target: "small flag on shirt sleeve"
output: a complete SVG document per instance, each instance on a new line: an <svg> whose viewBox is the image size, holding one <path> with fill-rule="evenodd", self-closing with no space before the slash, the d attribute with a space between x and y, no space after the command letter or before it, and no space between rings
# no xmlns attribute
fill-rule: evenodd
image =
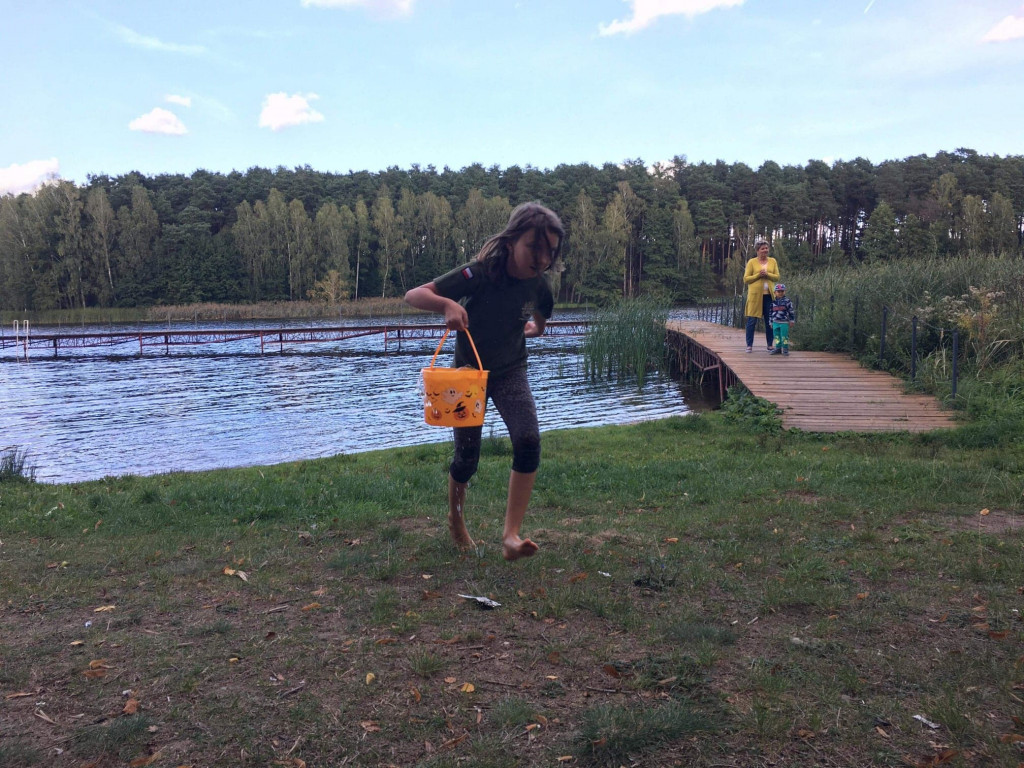
<svg viewBox="0 0 1024 768"><path fill-rule="evenodd" d="M472 279L474 275L470 267L468 266L462 269L462 274L466 280Z"/></svg>

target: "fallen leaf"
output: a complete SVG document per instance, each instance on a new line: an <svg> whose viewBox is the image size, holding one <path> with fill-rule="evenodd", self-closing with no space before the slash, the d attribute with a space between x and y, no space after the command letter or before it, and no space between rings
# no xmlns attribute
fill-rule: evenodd
<svg viewBox="0 0 1024 768"><path fill-rule="evenodd" d="M1010 632L1003 630L1005 631L989 631L988 635L991 639L995 639L1000 640L1006 638Z"/></svg>
<svg viewBox="0 0 1024 768"><path fill-rule="evenodd" d="M888 733L879 726L876 726L875 729L879 734L885 738L890 738Z"/></svg>
<svg viewBox="0 0 1024 768"><path fill-rule="evenodd" d="M570 762L575 759L573 755L563 755L565 756L560 756L556 758L556 762L563 763Z"/></svg>
<svg viewBox="0 0 1024 768"><path fill-rule="evenodd" d="M665 542L673 544L678 543L679 539L678 537L670 537L665 539Z"/></svg>
<svg viewBox="0 0 1024 768"><path fill-rule="evenodd" d="M89 662L89 669L109 668L106 663L107 659L97 659Z"/></svg>
<svg viewBox="0 0 1024 768"><path fill-rule="evenodd" d="M371 672L366 674L365 680L365 684L368 685L372 684L376 679L375 674Z"/></svg>
<svg viewBox="0 0 1024 768"><path fill-rule="evenodd" d="M395 644L398 642L396 638L390 637L384 637L375 641L375 645L388 645Z"/></svg>
<svg viewBox="0 0 1024 768"><path fill-rule="evenodd" d="M444 679L446 684L453 684L457 681L457 677L447 677Z"/></svg>
<svg viewBox="0 0 1024 768"><path fill-rule="evenodd" d="M36 695L37 694L30 692L16 692L15 693L7 694L4 699L7 700L18 698L29 697Z"/></svg>
<svg viewBox="0 0 1024 768"><path fill-rule="evenodd" d="M551 651L547 656L548 661L553 664L558 664L561 660L561 656L560 652L556 651Z"/></svg>
<svg viewBox="0 0 1024 768"><path fill-rule="evenodd" d="M134 698L130 698L125 704L123 710L123 714L130 715L136 714L139 708L140 704L138 700Z"/></svg>
<svg viewBox="0 0 1024 768"><path fill-rule="evenodd" d="M856 599L860 600L864 600L868 597L870 593L868 592L861 592L856 595Z"/></svg>
<svg viewBox="0 0 1024 768"><path fill-rule="evenodd" d="M84 670L82 674L88 679L96 679L104 677L106 674L106 669L92 669L88 670Z"/></svg>
<svg viewBox="0 0 1024 768"><path fill-rule="evenodd" d="M278 760L273 764L290 768L306 768L306 762L298 758L289 757L282 760Z"/></svg>
<svg viewBox="0 0 1024 768"><path fill-rule="evenodd" d="M142 768L143 766L147 766L151 764L161 757L161 752L156 752L151 755L144 757L140 757L130 761L129 766L132 768Z"/></svg>
<svg viewBox="0 0 1024 768"><path fill-rule="evenodd" d="M421 595L421 599L425 601L427 600L436 599L440 598L442 596L440 592L434 591L424 590Z"/></svg>
<svg viewBox="0 0 1024 768"><path fill-rule="evenodd" d="M531 723L526 726L526 732L530 732L537 729L541 728L541 725L537 723Z"/></svg>
<svg viewBox="0 0 1024 768"><path fill-rule="evenodd" d="M611 664L606 664L602 666L602 670L608 675L616 679L621 678L621 674L615 666Z"/></svg>
<svg viewBox="0 0 1024 768"><path fill-rule="evenodd" d="M324 596L327 591L325 587L321 587L321 588L312 592L311 594L316 597Z"/></svg>
<svg viewBox="0 0 1024 768"><path fill-rule="evenodd" d="M422 696L416 687L410 687L410 692L415 701L418 703L422 700Z"/></svg>
<svg viewBox="0 0 1024 768"><path fill-rule="evenodd" d="M84 641L78 640L74 641L73 640L70 644L71 647L75 647L84 645Z"/></svg>
<svg viewBox="0 0 1024 768"><path fill-rule="evenodd" d="M101 606L94 609L95 613L105 612L109 612L115 610L116 605L108 605L104 606Z"/></svg>
<svg viewBox="0 0 1024 768"><path fill-rule="evenodd" d="M467 693L473 693L475 690L475 686L471 683L467 682L460 686L460 691Z"/></svg>
<svg viewBox="0 0 1024 768"><path fill-rule="evenodd" d="M363 729L368 733L373 732L378 732L381 730L378 722L374 721L361 721L360 724Z"/></svg>
<svg viewBox="0 0 1024 768"><path fill-rule="evenodd" d="M990 514L990 510L987 508L985 508L981 510L979 514L982 516L987 516Z"/></svg>
<svg viewBox="0 0 1024 768"><path fill-rule="evenodd" d="M1024 743L1024 735L1019 734L1015 733L1005 733L1007 734L1002 734L999 738L1000 743Z"/></svg>
<svg viewBox="0 0 1024 768"><path fill-rule="evenodd" d="M588 575L585 571L571 576L568 580L569 583L576 583L587 579Z"/></svg>
<svg viewBox="0 0 1024 768"><path fill-rule="evenodd" d="M810 739L815 737L814 731L802 728L795 732L797 736L802 739Z"/></svg>
<svg viewBox="0 0 1024 768"><path fill-rule="evenodd" d="M40 709L35 709L34 715L48 723L52 724L56 724L56 722Z"/></svg>
<svg viewBox="0 0 1024 768"><path fill-rule="evenodd" d="M469 734L468 731L462 735L458 737L452 739L440 745L439 749L449 749L454 747L460 743L468 738Z"/></svg>
<svg viewBox="0 0 1024 768"><path fill-rule="evenodd" d="M301 610L304 611L316 610L322 607L319 602L313 602L304 606L303 606Z"/></svg>

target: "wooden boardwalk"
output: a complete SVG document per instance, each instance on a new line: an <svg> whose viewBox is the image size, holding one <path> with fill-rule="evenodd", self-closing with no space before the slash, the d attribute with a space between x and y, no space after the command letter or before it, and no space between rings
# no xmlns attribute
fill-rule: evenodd
<svg viewBox="0 0 1024 768"><path fill-rule="evenodd" d="M857 431L863 432L909 431L918 432L956 426L949 412L941 409L934 397L904 393L902 381L884 372L868 370L843 354L792 350L789 356L770 355L766 352L764 332L757 332L753 353L746 353L744 330L702 321L669 321L669 333L682 334L706 360L716 358L724 368L722 381L738 380L753 394L776 403L781 409L783 427L819 432Z"/></svg>

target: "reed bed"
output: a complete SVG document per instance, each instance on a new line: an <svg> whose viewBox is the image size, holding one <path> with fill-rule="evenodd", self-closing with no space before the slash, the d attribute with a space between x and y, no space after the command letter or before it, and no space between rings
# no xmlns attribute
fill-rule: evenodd
<svg viewBox="0 0 1024 768"><path fill-rule="evenodd" d="M665 341L669 305L648 298L624 300L611 308L600 312L588 332L583 345L584 368L591 379L612 378L621 381L635 378L639 388L644 385L648 372L665 369L667 362L667 351Z"/></svg>
<svg viewBox="0 0 1024 768"><path fill-rule="evenodd" d="M18 481L32 482L35 478L35 467L30 463L27 451L16 446L12 446L0 451L0 484Z"/></svg>
<svg viewBox="0 0 1024 768"><path fill-rule="evenodd" d="M0 323L7 327L15 321L28 321L31 325L62 326L78 326L154 322L242 321L279 319L290 320L372 317L398 315L410 312L408 305L400 298L371 298L333 304L305 301L260 302L252 304L203 303L184 305L161 305L149 307L117 308L100 308L96 307L28 312L0 312Z"/></svg>
<svg viewBox="0 0 1024 768"><path fill-rule="evenodd" d="M959 330L964 354L983 369L989 363L1020 357L1024 349L1024 284L1019 277L1024 271L1024 257L958 258L876 264L841 269L831 268L794 278L790 284L799 301L798 323L794 330L805 348L842 351L865 356L880 354L883 307L888 309L886 336L886 360L909 369L912 318L918 318L917 351L923 358L949 347L952 331Z"/></svg>

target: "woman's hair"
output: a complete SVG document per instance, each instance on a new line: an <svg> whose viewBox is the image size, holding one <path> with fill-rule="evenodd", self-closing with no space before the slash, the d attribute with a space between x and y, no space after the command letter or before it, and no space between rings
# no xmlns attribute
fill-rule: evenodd
<svg viewBox="0 0 1024 768"><path fill-rule="evenodd" d="M551 270L560 271L561 265L559 260L565 233L559 217L551 210L538 202L529 202L518 205L512 212L504 230L488 239L477 254L476 260L482 263L483 268L488 277L499 282L508 278L507 265L514 243L524 234L532 229L537 231L537 236L546 238L549 231L557 234L559 241L558 246L552 254Z"/></svg>

